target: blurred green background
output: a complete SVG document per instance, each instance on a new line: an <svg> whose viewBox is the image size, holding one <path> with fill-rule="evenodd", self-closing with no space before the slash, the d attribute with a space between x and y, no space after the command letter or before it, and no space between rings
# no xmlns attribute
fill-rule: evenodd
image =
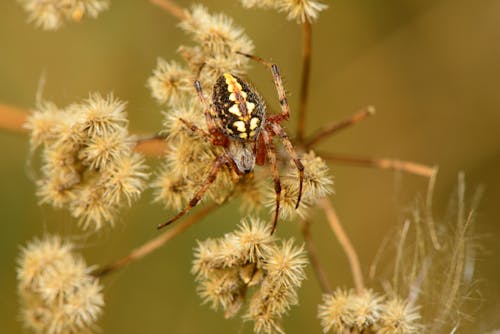
<svg viewBox="0 0 500 334"><path fill-rule="evenodd" d="M461 333L483 333L500 327L500 252L498 214L500 207L500 2L495 0L413 0L393 1L337 0L328 2L330 7L313 27L313 61L311 94L307 127L309 133L327 121L347 117L360 107L371 104L377 107L377 115L321 144L324 150L371 156L395 157L440 166L435 203L437 213L443 211L455 186L458 172L465 170L468 190L482 184L486 191L478 211L477 228L482 250L477 259L478 292L472 293L480 308L468 310L475 323L465 323ZM128 102L131 130L137 133L151 133L159 130L161 119L160 108L144 85L159 57L176 58L176 47L189 41L176 26L176 19L144 1L113 1L111 9L97 19L69 25L56 32L43 32L26 23L27 16L15 1L0 1L0 102L26 108L33 107L39 79L45 73L44 97L62 106L87 97L89 91L112 92ZM220 210L142 261L104 279L106 307L99 325L104 333L251 333L251 325L238 319L228 320L199 302L190 268L195 240L220 235L232 229L239 219L237 207L233 205ZM47 232L67 234L80 246L89 264L106 264L158 234L154 227L171 214L152 202L150 191L131 209L123 214L116 228L95 236L83 236L67 213L38 206L34 186L27 171L28 141L24 135L0 132L1 170L0 211L0 333L23 333L18 317L15 272L15 263L20 245ZM332 165L336 191L333 200L341 220L357 248L365 273L382 241L400 223L402 214L416 195L425 191L426 179L417 176L342 165ZM203 1L211 10L225 12L244 28L256 44L256 53L280 64L294 112L297 105L300 73L301 31L297 24L285 20L284 15L262 10L244 10L237 1ZM333 286L352 286L348 263L320 213L313 215L312 232ZM310 268L308 278L300 292L300 306L293 309L283 323L287 333L321 332L315 313L322 294ZM260 67L254 66L249 75L268 101L275 101L271 76ZM298 225L281 224L277 235L300 237ZM289 133L293 131L296 119L293 115L288 124ZM188 6L191 2L178 0L179 5Z"/></svg>

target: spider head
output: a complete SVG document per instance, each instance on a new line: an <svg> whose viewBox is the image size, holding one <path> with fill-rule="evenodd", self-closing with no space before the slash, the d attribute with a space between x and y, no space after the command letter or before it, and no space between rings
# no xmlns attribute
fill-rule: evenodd
<svg viewBox="0 0 500 334"><path fill-rule="evenodd" d="M239 172L243 174L248 174L254 169L256 161L256 156L255 151L256 145L255 141L230 140L228 148L228 154L235 164Z"/></svg>

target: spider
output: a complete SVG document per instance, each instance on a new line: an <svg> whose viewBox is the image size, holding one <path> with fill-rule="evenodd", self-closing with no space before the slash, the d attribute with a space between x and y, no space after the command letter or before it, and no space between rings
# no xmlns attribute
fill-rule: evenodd
<svg viewBox="0 0 500 334"><path fill-rule="evenodd" d="M304 174L304 167L286 133L279 123L289 118L290 111L278 66L254 55L238 53L264 65L271 70L278 95L282 113L266 116L266 106L262 98L253 87L242 79L230 73L225 73L218 77L213 89L211 106L208 104L204 96L200 82L195 79L194 84L198 96L203 106L208 132L187 121L180 119L184 124L194 132L197 132L214 145L223 147L223 152L213 160L210 171L205 182L195 194L186 207L171 219L163 224L158 225L158 230L176 221L197 205L209 187L215 180L220 169L224 166L231 168L239 175L247 174L253 171L255 165L264 165L267 157L270 162L276 196L276 205L271 234L275 231L279 215L281 190L281 186L277 163L276 152L273 141L274 135L279 137L299 172L299 191L296 205L297 209L301 199Z"/></svg>

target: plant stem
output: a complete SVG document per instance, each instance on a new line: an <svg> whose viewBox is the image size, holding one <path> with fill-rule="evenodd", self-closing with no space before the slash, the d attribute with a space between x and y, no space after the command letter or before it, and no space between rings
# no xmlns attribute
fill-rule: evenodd
<svg viewBox="0 0 500 334"><path fill-rule="evenodd" d="M304 36L303 45L302 72L299 110L298 114L297 135L297 139L298 143L303 143L304 139L306 116L306 111L308 99L309 91L309 86L311 65L312 37L312 31L310 22L306 20L303 25L303 38Z"/></svg>
<svg viewBox="0 0 500 334"><path fill-rule="evenodd" d="M26 121L28 114L26 111L16 107L0 104L0 129L10 130L10 131L22 133L26 133L28 130L22 127Z"/></svg>
<svg viewBox="0 0 500 334"><path fill-rule="evenodd" d="M328 161L341 163L360 166L394 170L407 172L413 174L427 177L431 177L435 172L435 167L433 167L417 163L395 159L381 158L360 157L348 155L329 153L317 153L323 158Z"/></svg>
<svg viewBox="0 0 500 334"><path fill-rule="evenodd" d="M166 231L155 238L152 239L141 246L133 250L126 256L98 270L93 274L98 277L102 277L126 266L131 263L136 262L165 244L170 240L184 231L199 221L220 205L215 204L211 204L192 215L179 224Z"/></svg>
<svg viewBox="0 0 500 334"><path fill-rule="evenodd" d="M169 0L149 0L151 3L161 8L165 11L172 15L180 20L185 20L188 16L188 15L184 9L175 3Z"/></svg>
<svg viewBox="0 0 500 334"><path fill-rule="evenodd" d="M318 256L316 248L311 235L309 227L310 227L310 222L304 220L301 224L301 230L312 266L320 285L323 292L326 293L332 293L333 291L329 282L325 271L321 265Z"/></svg>
<svg viewBox="0 0 500 334"><path fill-rule="evenodd" d="M306 142L305 147L309 148L314 145L332 135L337 132L353 125L361 121L375 113L375 108L372 106L367 106L360 110L349 118L333 123L321 129Z"/></svg>
<svg viewBox="0 0 500 334"><path fill-rule="evenodd" d="M358 256L350 240L344 230L333 207L327 198L320 200L320 204L325 211L326 216L331 228L344 251L349 261L354 282L356 289L358 293L362 293L364 290L364 285L362 273L360 264Z"/></svg>

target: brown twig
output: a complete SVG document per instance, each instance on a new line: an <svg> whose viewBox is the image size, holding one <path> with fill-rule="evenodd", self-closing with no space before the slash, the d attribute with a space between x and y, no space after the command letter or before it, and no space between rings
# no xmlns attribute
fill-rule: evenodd
<svg viewBox="0 0 500 334"><path fill-rule="evenodd" d="M360 157L348 155L329 153L317 153L323 158L328 161L353 165L378 168L383 169L389 169L407 172L413 174L427 177L431 177L435 172L435 167L425 165L413 162L398 160L396 159L380 158Z"/></svg>
<svg viewBox="0 0 500 334"><path fill-rule="evenodd" d="M180 20L185 20L188 16L188 15L184 9L175 3L169 0L149 0L151 3L161 8L165 11L174 16Z"/></svg>
<svg viewBox="0 0 500 334"><path fill-rule="evenodd" d="M297 139L298 143L303 143L305 134L306 111L308 99L309 91L310 72L311 68L312 32L310 21L306 20L303 25L303 38L304 36L303 45L302 72L299 108L298 116L297 133Z"/></svg>
<svg viewBox="0 0 500 334"><path fill-rule="evenodd" d="M333 291L329 282L325 271L321 265L318 258L317 251L311 236L309 226L310 228L310 222L304 220L301 224L301 230L305 243L313 269L315 273L322 290L325 293L332 293Z"/></svg>
<svg viewBox="0 0 500 334"><path fill-rule="evenodd" d="M320 203L324 210L331 228L344 251L349 261L354 282L356 289L358 293L362 293L364 290L364 285L362 273L360 264L358 256L350 240L344 230L333 207L327 198L320 201Z"/></svg>
<svg viewBox="0 0 500 334"><path fill-rule="evenodd" d="M137 261L164 245L170 240L184 231L194 224L199 221L215 209L220 206L216 204L211 204L187 218L181 223L175 226L137 248L131 251L131 253L109 265L97 270L93 275L100 277L104 276L122 268L133 262Z"/></svg>
<svg viewBox="0 0 500 334"><path fill-rule="evenodd" d="M0 104L0 129L3 129L15 132L24 133L28 131L27 129L23 128L23 123L24 125L28 116L28 112L22 109L16 107Z"/></svg>
<svg viewBox="0 0 500 334"><path fill-rule="evenodd" d="M149 156L161 156L165 154L168 149L167 145L165 141L165 135L156 134L154 135L142 136L138 138L136 142L135 151L143 154Z"/></svg>
<svg viewBox="0 0 500 334"><path fill-rule="evenodd" d="M367 118L375 113L375 108L372 106L368 106L363 108L356 113L350 117L340 121L331 124L321 129L306 142L305 147L309 148L314 145L330 136L339 131L349 127Z"/></svg>

